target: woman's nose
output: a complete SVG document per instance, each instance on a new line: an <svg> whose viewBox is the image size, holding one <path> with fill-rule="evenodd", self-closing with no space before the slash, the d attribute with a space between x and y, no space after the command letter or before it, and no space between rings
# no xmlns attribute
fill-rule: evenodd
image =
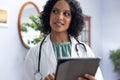
<svg viewBox="0 0 120 80"><path fill-rule="evenodd" d="M59 20L63 19L64 15L63 17L63 13L59 13L57 16L57 19L61 19Z"/></svg>

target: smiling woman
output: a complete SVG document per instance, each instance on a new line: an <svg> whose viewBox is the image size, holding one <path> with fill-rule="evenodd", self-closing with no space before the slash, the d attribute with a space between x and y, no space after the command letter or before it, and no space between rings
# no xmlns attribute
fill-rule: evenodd
<svg viewBox="0 0 120 80"><path fill-rule="evenodd" d="M82 42L78 40L78 37L84 27L84 16L81 8L79 2L76 1L78 0L47 0L47 1L43 9L41 17L42 22L42 26L44 34L47 34L47 37L46 37L37 45L29 49L29 50L25 58L24 65L23 80L54 80L56 76L56 71L58 59L63 58L91 58L95 57L94 53L92 51L89 46ZM86 80L86 78L89 80L103 80L102 74L101 73L100 68L98 68L95 76L90 74L89 71L84 74L85 75L84 78L81 76L74 77L74 79L72 80ZM61 80L70 80L63 77L64 79ZM84 30L86 31L87 29L88 31L87 26ZM64 74L64 72L62 71L63 73L60 74ZM75 74L76 70L74 73L71 74ZM71 70L69 69L68 69L69 71ZM78 73L80 74L79 71ZM92 65L91 63L90 65ZM69 74L68 76L70 76Z"/></svg>
<svg viewBox="0 0 120 80"><path fill-rule="evenodd" d="M41 25L40 21L40 17L39 19L40 15L40 11L36 4L32 2L25 2L27 3L23 4L20 10L18 18L18 30L21 41L26 48L29 48L35 45L36 42L34 41L37 41L39 39L40 35L40 23Z"/></svg>

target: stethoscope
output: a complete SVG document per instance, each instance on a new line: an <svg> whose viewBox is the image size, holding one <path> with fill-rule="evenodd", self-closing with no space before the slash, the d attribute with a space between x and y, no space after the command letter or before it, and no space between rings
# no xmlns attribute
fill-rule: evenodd
<svg viewBox="0 0 120 80"><path fill-rule="evenodd" d="M77 42L76 46L75 44L75 49L77 53L78 57L79 55L78 50L78 46L79 46L83 49L81 50L85 52L83 53L87 53L87 51L86 46L77 39L75 37L75 39ZM41 52L42 47L43 43L46 38L46 36L42 41L39 48L39 52L38 65L38 72L40 72L40 64Z"/></svg>

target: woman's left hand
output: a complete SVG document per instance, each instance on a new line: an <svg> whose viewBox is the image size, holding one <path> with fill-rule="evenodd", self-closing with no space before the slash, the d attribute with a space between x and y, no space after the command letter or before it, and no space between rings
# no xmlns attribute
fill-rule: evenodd
<svg viewBox="0 0 120 80"><path fill-rule="evenodd" d="M43 80L54 80L55 76L55 74L53 73L49 74L45 77L45 79Z"/></svg>
<svg viewBox="0 0 120 80"><path fill-rule="evenodd" d="M85 76L85 78L81 78L83 77L78 77L78 79L76 80L87 80L85 79L86 78L89 80L95 80L97 79L93 76L89 74L85 74Z"/></svg>

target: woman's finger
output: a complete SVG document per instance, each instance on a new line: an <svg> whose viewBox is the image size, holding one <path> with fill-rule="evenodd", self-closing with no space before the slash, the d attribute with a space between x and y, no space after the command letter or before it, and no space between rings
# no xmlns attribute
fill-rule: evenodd
<svg viewBox="0 0 120 80"><path fill-rule="evenodd" d="M54 74L47 74L49 75L45 77L45 80L54 80Z"/></svg>
<svg viewBox="0 0 120 80"><path fill-rule="evenodd" d="M54 80L55 76L54 78L54 74L49 74L48 76L50 80Z"/></svg>
<svg viewBox="0 0 120 80"><path fill-rule="evenodd" d="M93 76L88 74L84 74L86 75L84 76L90 80L95 80L97 79Z"/></svg>
<svg viewBox="0 0 120 80"><path fill-rule="evenodd" d="M45 78L44 80L50 80L48 76L46 77Z"/></svg>
<svg viewBox="0 0 120 80"><path fill-rule="evenodd" d="M77 80L87 80L87 79L80 77L79 76Z"/></svg>

